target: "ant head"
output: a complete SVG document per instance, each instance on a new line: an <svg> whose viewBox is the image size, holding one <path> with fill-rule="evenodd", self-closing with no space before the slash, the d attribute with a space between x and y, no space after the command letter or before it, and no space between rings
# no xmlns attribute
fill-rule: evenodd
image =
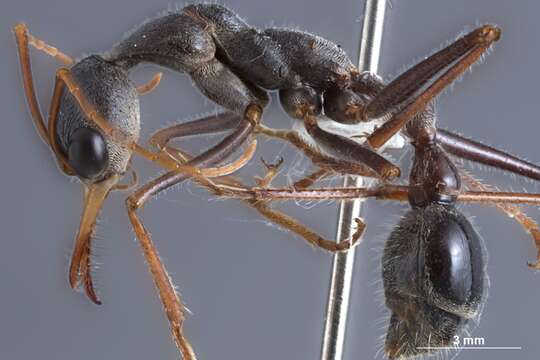
<svg viewBox="0 0 540 360"><path fill-rule="evenodd" d="M122 176L125 172L131 156L131 150L103 132L89 117L73 94L66 87L60 101L58 114L55 124L56 140L69 165L78 177L86 184L96 183L117 175ZM70 69L71 76L76 83L85 99L101 117L105 119L112 127L127 135L130 140L137 140L140 128L139 109L139 103L136 89L124 69L93 54L77 63Z"/></svg>
<svg viewBox="0 0 540 360"><path fill-rule="evenodd" d="M104 201L111 190L115 188L127 169L132 153L125 141L137 141L140 129L140 113L137 89L129 79L125 69L96 55L92 55L83 59L72 66L69 70L62 73L67 75L63 78L65 85L59 101L56 116L50 115L53 123L49 124L54 132L53 146L62 156L70 171L80 179L84 185L85 203L76 243L85 243L90 238L94 224ZM98 126L97 117L103 122ZM105 127L112 131L104 131ZM117 133L124 136L116 136Z"/></svg>
<svg viewBox="0 0 540 360"><path fill-rule="evenodd" d="M76 175L84 184L85 201L70 273L70 282L73 287L78 286L81 265L88 266L88 252L84 255L89 243L98 214L105 199L111 190L122 187L118 182L126 170L132 153L122 140L137 140L139 132L139 106L136 87L130 82L126 70L98 56L90 56L75 63L66 55L59 56L66 65L74 65L69 69L64 68L57 70L54 92L51 104L48 125L45 124L34 89L28 47L31 41L39 48L46 45L41 41L32 37L24 24L17 24L14 29L18 47L25 91L34 122L41 137L51 148L57 158L60 169L67 175ZM91 281L86 281L86 289L94 302L100 303L93 292ZM125 136L110 136L116 133L110 129L117 129Z"/></svg>

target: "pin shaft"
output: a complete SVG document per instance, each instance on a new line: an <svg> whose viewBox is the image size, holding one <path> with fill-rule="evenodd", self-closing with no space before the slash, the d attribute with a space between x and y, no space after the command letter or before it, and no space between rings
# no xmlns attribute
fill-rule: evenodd
<svg viewBox="0 0 540 360"><path fill-rule="evenodd" d="M343 359L345 336L352 279L355 254L354 249L345 253L335 254L333 261L331 278L321 355L321 360L339 360ZM377 72L381 47L385 12L386 8L386 0L366 0L363 19L362 32L359 49L358 68L361 71ZM354 218L359 217L362 201L357 200L353 201L341 201L338 218L337 241L342 241L349 238L354 231ZM344 187L361 187L364 183L364 179L357 177L347 177L344 181Z"/></svg>

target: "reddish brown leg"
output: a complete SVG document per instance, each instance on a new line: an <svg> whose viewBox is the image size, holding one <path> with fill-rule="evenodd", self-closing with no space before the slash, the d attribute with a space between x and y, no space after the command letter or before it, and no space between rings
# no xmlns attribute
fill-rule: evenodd
<svg viewBox="0 0 540 360"><path fill-rule="evenodd" d="M447 130L441 129L437 129L437 133L436 138L438 143L449 153L460 158L490 166L507 171L536 180L540 180L540 167L527 161L521 159L497 149L453 133Z"/></svg>
<svg viewBox="0 0 540 360"><path fill-rule="evenodd" d="M279 211L270 208L267 201L259 201L254 198L245 198L244 202L253 208L270 221L298 235L314 246L318 247L331 252L345 251L356 245L364 230L365 226L361 219L354 219L357 223L357 229L349 241L337 242L326 239L291 217ZM245 186L241 181L228 175L227 177L217 178L211 180L206 178L193 178L193 181L206 188L218 196L222 196L228 193L221 190L230 188L235 189L241 189L245 191L249 191L249 187ZM268 186L276 175L282 160L275 164L267 164L263 162L267 170L266 175L257 182L259 186ZM189 154L181 151L184 158L190 158ZM263 188L257 187L258 190Z"/></svg>
<svg viewBox="0 0 540 360"><path fill-rule="evenodd" d="M279 211L272 209L268 206L268 202L251 199L245 199L245 203L252 207L270 221L298 235L314 246L318 247L331 252L345 251L356 245L364 230L365 226L361 219L354 219L357 223L357 229L350 240L338 243L326 239L291 217ZM221 196L225 195L222 189L231 187L235 189L242 189L246 190L250 189L237 179L230 176L211 179L199 177L191 180L206 188L217 196ZM276 164L265 164L267 171L264 177L258 180L258 186L268 186L277 173L280 163ZM184 151L179 150L184 158L191 158Z"/></svg>
<svg viewBox="0 0 540 360"><path fill-rule="evenodd" d="M346 251L355 246L360 238L366 226L360 218L355 219L357 225L357 229L353 235L348 241L344 241L337 243L336 241L328 240L299 222L295 219L284 213L271 208L268 201L245 197L244 202L255 209L268 220L277 225L298 235L309 243L314 246L330 252L337 252ZM248 192L248 188L236 179L228 177L224 178L217 178L210 181L206 179L194 179L194 181L219 196L231 196L227 189L242 189Z"/></svg>
<svg viewBox="0 0 540 360"><path fill-rule="evenodd" d="M302 179L297 181L292 185L296 189L305 189L310 187L315 183L321 180L333 172L327 169L318 169Z"/></svg>
<svg viewBox="0 0 540 360"><path fill-rule="evenodd" d="M242 116L231 112L227 112L213 115L192 121L178 124L160 130L154 133L148 143L160 149L164 148L168 144L170 140L183 137L204 135L209 134L215 134L221 132L232 130L237 127L242 120Z"/></svg>
<svg viewBox="0 0 540 360"><path fill-rule="evenodd" d="M500 30L490 25L486 25L470 33L457 41L447 49L457 45L461 46L464 51L457 51L449 56L439 57L438 55L446 50L446 48L414 67L405 74L408 82L416 77L423 78L423 65L433 62L434 70L442 70L451 65L445 73L436 78L432 84L418 95L415 95L407 105L393 115L391 119L376 130L369 136L367 141L373 149L379 149L411 119L425 108L428 103L479 59L492 44L500 38ZM381 112L382 107L387 111L393 110L394 103L407 99L403 95L411 95L410 84L405 89L399 89L395 84L399 84L403 79L398 78L388 86L389 90L380 92L380 98L375 98L374 103L366 106L366 118L373 116L373 114ZM384 97L396 97L399 101L389 101ZM434 75L440 71L434 71Z"/></svg>
<svg viewBox="0 0 540 360"><path fill-rule="evenodd" d="M479 44L479 37L483 36L484 29L493 29L491 25L487 25L474 30L468 34L458 39L446 47L428 57L400 75L391 82L375 93L374 97L366 107L363 114L364 120L380 117L392 109L406 101L428 83L434 79L436 75L460 58L464 56ZM374 89L381 86L378 84L374 84Z"/></svg>
<svg viewBox="0 0 540 360"><path fill-rule="evenodd" d="M537 262L534 264L529 263L529 266L540 269L540 246L540 229L537 222L524 213L522 209L516 205L500 203L494 203L492 204L506 214L511 218L515 219L524 229L527 232L532 236L538 251ZM464 170L460 168L460 176L469 190L478 191L495 191L496 189L492 186L483 183Z"/></svg>
<svg viewBox="0 0 540 360"><path fill-rule="evenodd" d="M280 157L278 161L274 164L268 163L263 159L265 158L261 158L261 161L264 166L266 170L265 176L261 178L259 177L255 177L255 181L256 181L259 187L266 187L270 186L271 183L274 178L278 175L279 171L280 168L284 161L284 159Z"/></svg>
<svg viewBox="0 0 540 360"><path fill-rule="evenodd" d="M295 189L291 187L281 188L268 188L250 187L234 185L218 185L220 194L225 197L247 200L272 201L299 200L346 200L366 198L374 198L382 200L408 201L409 186L387 185L382 185L378 187L367 188L367 187L352 188L334 187L325 187L305 189Z"/></svg>
<svg viewBox="0 0 540 360"><path fill-rule="evenodd" d="M314 147L305 141L294 131L279 130L270 128L263 125L257 126L256 132L272 138L283 140L291 144L303 152L307 156L309 157L314 164L324 168L332 169L334 171L338 173L381 179L381 176L366 165L332 157L323 154Z"/></svg>
<svg viewBox="0 0 540 360"><path fill-rule="evenodd" d="M366 226L361 219L355 219L357 225L357 229L349 241L339 242L328 240L324 238L304 225L303 225L293 218L279 211L272 209L267 202L261 201L256 201L248 200L247 203L270 221L300 236L312 245L331 252L346 251L355 245L360 238ZM268 164L263 160L265 166L267 171L264 177L260 179L256 178L259 187L263 188L267 187L278 173L279 168L283 162L283 159L280 159L277 164Z"/></svg>
<svg viewBox="0 0 540 360"><path fill-rule="evenodd" d="M513 204L540 205L540 194L536 193L505 192L493 191L466 191L459 194L457 201L477 203L490 203Z"/></svg>
<svg viewBox="0 0 540 360"><path fill-rule="evenodd" d="M135 209L128 205L128 213L135 232L136 236L140 243L155 284L159 292L160 298L164 306L171 328L173 338L182 355L184 360L193 360L197 358L188 340L184 337L182 328L184 319L184 307L181 300L176 292L168 274L162 263L148 232L144 227L138 218Z"/></svg>
<svg viewBox="0 0 540 360"><path fill-rule="evenodd" d="M255 188L249 188L235 184L220 184L215 182L221 196L242 199L247 202L264 202L290 200L322 200L333 199L340 200L364 198L375 198L381 200L407 201L409 188L405 186L384 185L373 188L314 188L307 190L300 190L292 188L275 188L271 189ZM540 270L540 251L539 230L535 221L531 219L512 204L519 204L540 205L540 194L534 193L505 192L482 190L483 184L474 183L470 179L466 179L479 190L463 191L457 196L457 201L490 204L494 204L510 216L515 218L533 237L538 251L537 262L529 265Z"/></svg>
<svg viewBox="0 0 540 360"><path fill-rule="evenodd" d="M218 185L221 195L227 197L250 200L271 201L296 200L343 200L367 198L375 198L381 200L408 201L409 186L405 186L384 184L376 187L362 187L354 188L332 187L310 188L312 189L299 190L292 188L267 188L249 187L233 185ZM457 197L457 201L476 203L492 203L515 204L540 205L540 193L501 192L499 191L461 191Z"/></svg>
<svg viewBox="0 0 540 360"><path fill-rule="evenodd" d="M184 306L175 291L164 266L160 260L149 233L144 227L137 214L137 210L142 207L147 200L161 191L173 185L186 180L189 176L175 171L171 171L150 182L135 192L127 199L126 203L130 220L143 250L149 267L170 324L172 335L185 360L195 359L195 355L188 341L183 335L182 327L184 319ZM236 130L214 147L202 154L192 159L187 165L199 166L205 164L212 164L220 162L234 152L250 135L254 126L251 121L243 121L237 126ZM202 182L203 177L195 178Z"/></svg>
<svg viewBox="0 0 540 360"><path fill-rule="evenodd" d="M326 239L291 217L279 211L270 208L267 202L254 200L247 200L246 202L255 209L268 220L298 235L314 246L318 247L331 252L339 252L348 250L356 245L362 234L366 226L360 218L355 219L357 225L357 229L350 239L347 241L338 242Z"/></svg>
<svg viewBox="0 0 540 360"><path fill-rule="evenodd" d="M346 160L350 162L362 164L368 167L384 179L393 179L400 176L400 169L385 158L373 150L360 144L355 141L343 136L330 133L320 128L317 123L317 118L313 116L306 116L304 120L305 127L307 131L320 146L331 155L337 158Z"/></svg>

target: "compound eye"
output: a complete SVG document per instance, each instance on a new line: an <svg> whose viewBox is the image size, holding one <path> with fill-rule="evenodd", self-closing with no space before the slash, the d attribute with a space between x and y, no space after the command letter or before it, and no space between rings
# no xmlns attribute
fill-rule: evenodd
<svg viewBox="0 0 540 360"><path fill-rule="evenodd" d="M93 179L100 175L107 166L108 160L108 155L105 141L100 133L90 128L78 128L72 135L68 150L68 161L70 165L80 177L88 179Z"/></svg>

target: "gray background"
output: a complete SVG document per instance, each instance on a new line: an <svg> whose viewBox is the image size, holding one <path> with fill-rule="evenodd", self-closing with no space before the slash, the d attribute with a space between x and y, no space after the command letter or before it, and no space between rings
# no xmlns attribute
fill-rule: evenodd
<svg viewBox="0 0 540 360"><path fill-rule="evenodd" d="M66 277L68 261L81 210L81 187L58 172L52 156L35 133L23 96L11 26L20 20L28 23L32 32L74 56L106 50L128 29L171 5L166 1L116 1L21 0L2 2L0 14L2 139L0 145L2 172L0 228L3 232L0 256L0 358L7 359L173 359L177 356L162 309L127 218L121 192L110 196L102 213L96 244L97 261L102 264L95 275L104 306L96 307L70 289ZM194 186L185 185L149 203L142 212L144 222L151 231L161 255L192 313L185 322L185 330L201 359L318 359L332 257L265 223L252 211L234 200L216 201ZM439 100L440 123L540 163L538 148L538 31L537 18L539 7L535 1L446 1L412 0L397 2L388 10L380 72L388 79L465 30L484 22L494 22L504 29L503 38L484 65L478 66ZM490 255L489 269L492 285L482 321L474 336L482 336L489 346L523 346L523 351L463 351L460 359L535 359L540 351L538 338L540 278L524 265L536 254L532 242L516 223L489 207L466 207L487 243ZM357 256L345 359L374 359L384 333L386 313L378 293L380 245L405 206L370 203L367 208L369 232ZM317 33L341 44L356 59L362 6L361 0L295 0L249 1L232 0L225 2L256 26L291 26ZM144 135L175 121L216 109L193 90L187 77L167 72L159 89L141 100ZM336 203L322 203L308 209L290 204L286 208L329 237L335 234ZM46 56L33 51L34 71L40 101L47 110L57 64ZM280 154L298 169L306 165L292 151L275 142L261 141L260 152L270 161ZM481 174L505 188L538 190L538 186L490 170ZM284 116L274 99L264 121L274 127L289 127L291 121ZM156 174L157 169L145 162L135 162L143 179ZM155 70L147 66L133 75L139 82L148 79ZM255 160L247 172L260 174L261 168ZM210 143L206 138L191 148L197 150ZM538 210L533 208L530 213L538 219ZM283 175L292 174L286 167Z"/></svg>

